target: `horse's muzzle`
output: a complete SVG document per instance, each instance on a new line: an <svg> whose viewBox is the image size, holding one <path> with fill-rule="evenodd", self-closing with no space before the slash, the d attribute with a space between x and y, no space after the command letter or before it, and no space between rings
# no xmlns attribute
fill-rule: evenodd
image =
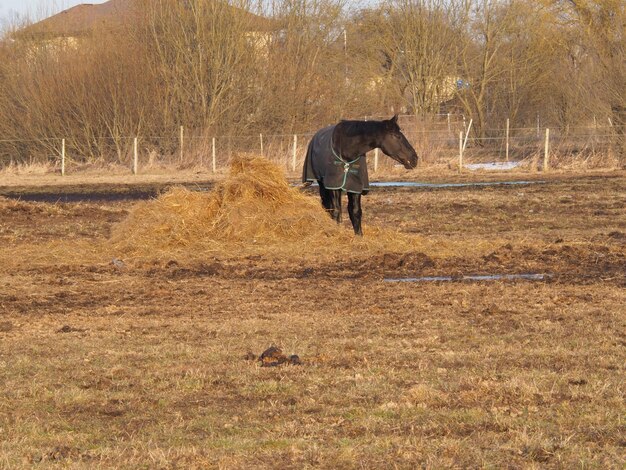
<svg viewBox="0 0 626 470"><path fill-rule="evenodd" d="M415 157L410 159L410 160L403 162L405 168L409 170L412 169L416 168L418 164L419 159L416 154Z"/></svg>

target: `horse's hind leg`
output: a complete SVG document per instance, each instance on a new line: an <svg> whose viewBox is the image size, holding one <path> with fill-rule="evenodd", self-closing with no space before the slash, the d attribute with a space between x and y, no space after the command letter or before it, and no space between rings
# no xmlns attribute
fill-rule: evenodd
<svg viewBox="0 0 626 470"><path fill-rule="evenodd" d="M359 236L363 236L361 225L362 214L361 199L361 194L348 193L348 210L355 234Z"/></svg>
<svg viewBox="0 0 626 470"><path fill-rule="evenodd" d="M321 201L323 206L326 210L330 212L332 209L330 191L325 188L322 182L323 181L318 180L319 190Z"/></svg>
<svg viewBox="0 0 626 470"><path fill-rule="evenodd" d="M340 223L342 218L341 209L341 190L329 190L324 187L321 181L318 181L319 185L319 189L321 200L323 206L327 211L333 219Z"/></svg>
<svg viewBox="0 0 626 470"><path fill-rule="evenodd" d="M342 219L342 215L341 200L342 190L330 190L331 206L331 216L337 223L341 223Z"/></svg>

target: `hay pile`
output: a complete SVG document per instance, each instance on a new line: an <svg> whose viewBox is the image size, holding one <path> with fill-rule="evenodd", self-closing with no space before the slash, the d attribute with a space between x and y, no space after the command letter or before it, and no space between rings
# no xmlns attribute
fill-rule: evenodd
<svg viewBox="0 0 626 470"><path fill-rule="evenodd" d="M398 248L398 233L371 229L366 234L367 241L354 239L352 230L344 226L339 226L326 214L317 197L301 193L297 188L290 187L279 167L262 158L237 158L232 161L229 177L209 193L193 192L181 187L175 187L156 199L138 204L126 220L115 228L112 239L117 248L134 255L182 251L230 251L257 247L265 250L301 252L317 248L328 250L333 246L343 246L356 243L370 245L374 238L380 243Z"/></svg>

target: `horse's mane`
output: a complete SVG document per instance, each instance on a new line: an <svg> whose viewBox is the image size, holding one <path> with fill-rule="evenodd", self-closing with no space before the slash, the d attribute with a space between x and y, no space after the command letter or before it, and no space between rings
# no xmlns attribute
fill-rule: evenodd
<svg viewBox="0 0 626 470"><path fill-rule="evenodd" d="M387 131L389 129L385 126L388 121L368 121L346 120L340 120L340 129L346 136L363 135L372 135Z"/></svg>

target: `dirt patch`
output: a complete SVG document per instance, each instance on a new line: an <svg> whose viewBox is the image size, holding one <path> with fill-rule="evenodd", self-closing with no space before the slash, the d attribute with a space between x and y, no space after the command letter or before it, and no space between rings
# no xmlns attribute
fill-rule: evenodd
<svg viewBox="0 0 626 470"><path fill-rule="evenodd" d="M84 332L87 330L68 326L70 325L64 325L64 326L57 330L56 332L59 333L69 333L80 332Z"/></svg>
<svg viewBox="0 0 626 470"><path fill-rule="evenodd" d="M275 346L271 346L260 354L258 357L252 352L248 352L244 357L245 360L250 361L258 361L261 367L277 367L283 365L303 365L298 355L293 354L289 356L285 355L280 347Z"/></svg>

